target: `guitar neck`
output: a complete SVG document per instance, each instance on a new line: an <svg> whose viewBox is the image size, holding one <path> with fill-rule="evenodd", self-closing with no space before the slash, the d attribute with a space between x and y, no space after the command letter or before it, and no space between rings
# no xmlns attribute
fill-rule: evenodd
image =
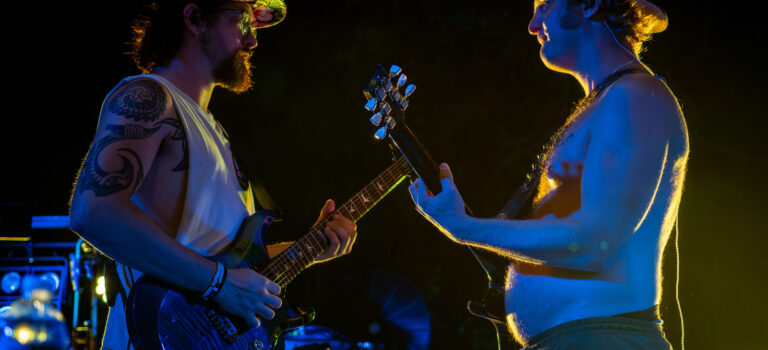
<svg viewBox="0 0 768 350"><path fill-rule="evenodd" d="M294 278L328 248L329 243L322 231L326 223L334 215L329 215L314 225L310 231L273 259L258 272L278 284L284 289ZM408 176L414 173L405 159L401 157L375 178L349 200L339 207L333 212L344 216L352 221L356 222Z"/></svg>

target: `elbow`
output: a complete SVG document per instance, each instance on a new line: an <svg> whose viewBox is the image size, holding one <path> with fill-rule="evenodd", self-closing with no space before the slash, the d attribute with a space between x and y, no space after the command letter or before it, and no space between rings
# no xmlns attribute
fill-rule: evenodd
<svg viewBox="0 0 768 350"><path fill-rule="evenodd" d="M89 214L77 206L73 203L72 207L70 208L69 219L69 228L80 236L84 236L87 231L89 221L87 217Z"/></svg>
<svg viewBox="0 0 768 350"><path fill-rule="evenodd" d="M98 219L99 214L97 209L99 206L83 198L73 198L72 204L71 204L69 216L70 220L70 229L88 241L88 233L94 224Z"/></svg>

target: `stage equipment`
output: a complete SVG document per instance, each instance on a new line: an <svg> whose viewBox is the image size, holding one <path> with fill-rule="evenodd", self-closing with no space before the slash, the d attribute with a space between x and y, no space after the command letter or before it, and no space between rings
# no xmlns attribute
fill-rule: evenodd
<svg viewBox="0 0 768 350"><path fill-rule="evenodd" d="M337 292L329 296L333 312L331 324L305 326L284 334L280 342L285 350L325 349L334 350L423 350L429 349L431 324L429 311L419 288L405 277L391 271L378 269L369 271L355 272L346 277Z"/></svg>
<svg viewBox="0 0 768 350"><path fill-rule="evenodd" d="M72 333L72 349L96 349L99 342L98 336L103 329L107 310L104 290L97 291L99 277L103 275L104 257L97 251L69 230L69 218L65 216L31 216L23 206L15 206L1 205L0 212L4 220L0 248L0 310L8 310L13 302L23 298L22 284L26 277L33 277L51 293L46 303L65 316L68 321L67 331Z"/></svg>
<svg viewBox="0 0 768 350"><path fill-rule="evenodd" d="M53 289L60 287L50 282L50 277L44 278L40 275L27 274L22 280L22 298L3 308L0 312L0 349L14 350L31 349L68 349L70 344L69 334L63 315L55 305L51 303L55 294Z"/></svg>

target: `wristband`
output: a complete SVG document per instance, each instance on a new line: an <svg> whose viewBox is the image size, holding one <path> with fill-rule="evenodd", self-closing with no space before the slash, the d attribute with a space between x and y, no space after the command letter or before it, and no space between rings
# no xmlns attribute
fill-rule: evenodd
<svg viewBox="0 0 768 350"><path fill-rule="evenodd" d="M222 287L227 274L227 270L223 264L217 262L217 269L206 291L202 295L203 300L209 300L219 293Z"/></svg>

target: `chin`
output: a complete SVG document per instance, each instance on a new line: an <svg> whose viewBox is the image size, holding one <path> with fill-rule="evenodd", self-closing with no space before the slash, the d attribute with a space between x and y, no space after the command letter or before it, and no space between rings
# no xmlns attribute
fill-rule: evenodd
<svg viewBox="0 0 768 350"><path fill-rule="evenodd" d="M552 53L551 50L546 50L543 45L540 51L540 58L544 65L549 69L558 72L566 73L570 71L566 68L565 59L564 55L556 54Z"/></svg>
<svg viewBox="0 0 768 350"><path fill-rule="evenodd" d="M250 63L246 60L241 60L239 55L233 55L218 66L214 73L214 78L218 81L218 85L230 91L237 93L241 93L249 90L252 84L251 75L251 68Z"/></svg>

